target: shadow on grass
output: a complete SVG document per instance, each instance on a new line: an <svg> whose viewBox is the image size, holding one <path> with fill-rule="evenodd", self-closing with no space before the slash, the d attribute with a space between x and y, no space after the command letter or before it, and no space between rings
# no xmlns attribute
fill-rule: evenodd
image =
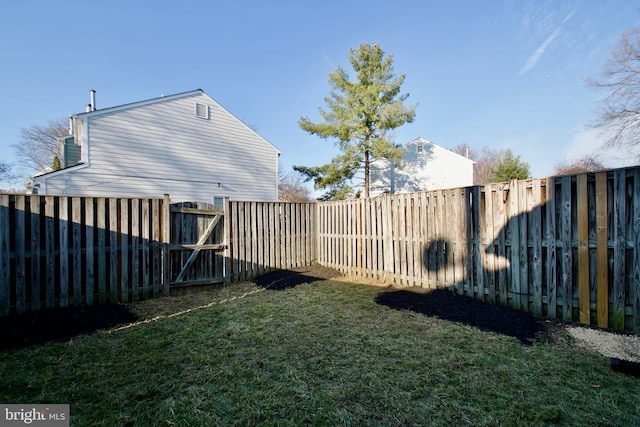
<svg viewBox="0 0 640 427"><path fill-rule="evenodd" d="M107 306L78 306L47 309L23 314L0 317L0 350L14 349L27 347L46 343L52 341L66 341L74 337L91 333L101 329L110 328L117 325L129 323L139 320L126 305L109 305Z"/></svg>
<svg viewBox="0 0 640 427"><path fill-rule="evenodd" d="M414 292L407 290L390 291L379 294L375 299L376 303L396 309L408 310L428 316L434 317L475 327L485 331L490 331L517 338L521 342L526 345L530 345L538 339L540 335L545 332L543 320L524 312L506 307L482 302L467 296L459 296L444 288L427 292Z"/></svg>
<svg viewBox="0 0 640 427"><path fill-rule="evenodd" d="M333 269L317 265L306 267L302 267L289 270L275 270L257 277L251 280L259 287L269 290L283 290L292 288L305 283L310 283L322 280L327 280L341 276L341 273Z"/></svg>

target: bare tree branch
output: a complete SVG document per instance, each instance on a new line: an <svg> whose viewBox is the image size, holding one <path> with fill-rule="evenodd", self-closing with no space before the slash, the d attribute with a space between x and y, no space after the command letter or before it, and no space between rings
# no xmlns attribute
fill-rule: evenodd
<svg viewBox="0 0 640 427"><path fill-rule="evenodd" d="M618 44L611 52L611 57L604 66L599 79L589 79L588 84L598 89L603 90L606 94L600 103L600 108L593 126L600 129L602 136L606 138L606 146L610 148L617 147L632 150L640 146L640 28L635 28L624 32Z"/></svg>
<svg viewBox="0 0 640 427"><path fill-rule="evenodd" d="M592 172L605 169L606 168L597 154L593 154L589 155L586 155L570 163L564 161L560 163L556 164L554 174L557 175L572 175L585 172Z"/></svg>
<svg viewBox="0 0 640 427"><path fill-rule="evenodd" d="M313 201L310 190L305 186L303 177L299 174L295 174L291 172L285 174L280 166L279 168L278 199L282 202L296 202L300 203Z"/></svg>
<svg viewBox="0 0 640 427"><path fill-rule="evenodd" d="M57 138L68 135L68 120L65 118L59 118L49 122L47 125L34 125L21 129L20 139L18 143L11 145L15 150L18 157L18 161L28 168L37 171L44 170L51 167L55 156L62 158Z"/></svg>
<svg viewBox="0 0 640 427"><path fill-rule="evenodd" d="M505 150L492 148L487 146L483 147L480 151L473 149L466 144L460 144L451 150L476 162L474 168L473 181L474 185L481 185L489 182L489 177L494 166L505 154Z"/></svg>

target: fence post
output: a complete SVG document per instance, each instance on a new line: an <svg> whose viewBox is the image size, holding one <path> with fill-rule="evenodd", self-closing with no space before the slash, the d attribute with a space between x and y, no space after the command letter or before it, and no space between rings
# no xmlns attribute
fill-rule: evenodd
<svg viewBox="0 0 640 427"><path fill-rule="evenodd" d="M633 260L633 270L630 283L631 289L632 308L633 314L632 321L633 333L640 334L640 169L636 168L633 173L633 181L634 185L633 198L633 206L629 206L633 211L633 231L634 238L632 242Z"/></svg>
<svg viewBox="0 0 640 427"><path fill-rule="evenodd" d="M171 202L169 194L163 194L162 213L162 270L163 292L165 295L169 295L170 271L170 267L169 246L171 242L171 238L170 234L171 230L170 209Z"/></svg>
<svg viewBox="0 0 640 427"><path fill-rule="evenodd" d="M10 196L3 193L0 197L0 315L8 315L10 311L10 251L10 219L9 208Z"/></svg>
<svg viewBox="0 0 640 427"><path fill-rule="evenodd" d="M560 286L562 290L563 297L562 320L572 321L573 277L573 271L572 269L573 263L571 229L572 199L571 195L572 191L572 176L565 176L560 179L561 187L560 191L561 197L560 219L559 226L562 251L562 256L561 260L562 268L561 282Z"/></svg>
<svg viewBox="0 0 640 427"><path fill-rule="evenodd" d="M596 309L598 326L604 328L608 327L609 308L608 285L608 229L607 206L607 172L600 172L596 174L596 278L596 294L597 304Z"/></svg>
<svg viewBox="0 0 640 427"><path fill-rule="evenodd" d="M556 318L557 312L557 292L558 288L557 279L557 262L556 251L557 247L556 216L556 178L548 178L546 186L546 207L545 212L547 252L546 257L546 269L547 297L547 318ZM606 242L606 225L605 227L605 244ZM605 177L605 186L606 184L606 175Z"/></svg>
<svg viewBox="0 0 640 427"><path fill-rule="evenodd" d="M394 262L393 233L392 211L391 206L391 198L388 194L384 194L382 200L382 233L384 245L384 281L394 281Z"/></svg>
<svg viewBox="0 0 640 427"><path fill-rule="evenodd" d="M25 227L26 223L26 202L25 200L27 196L23 195L15 195L15 218L13 226L15 234L15 287L16 297L15 301L17 313L22 313L26 311L26 285L25 281L26 275L26 245L25 241L27 238Z"/></svg>
<svg viewBox="0 0 640 427"><path fill-rule="evenodd" d="M41 284L40 263L40 240L41 208L41 197L36 195L30 195L30 205L31 227L30 226L31 240L30 250L31 252L31 278L30 282L31 292L31 311L39 310L41 305L40 282Z"/></svg>
<svg viewBox="0 0 640 427"><path fill-rule="evenodd" d="M611 322L610 327L619 330L624 330L625 320L625 312L626 246L626 196L625 192L626 170L620 169L613 173L613 203L614 207L612 228L614 258L613 267L613 279L612 288L613 305L610 313L611 317Z"/></svg>
<svg viewBox="0 0 640 427"><path fill-rule="evenodd" d="M230 209L228 196L223 199L223 243L224 247L223 258L223 284L226 285L230 282L231 263L230 236L230 229L231 225L230 216Z"/></svg>
<svg viewBox="0 0 640 427"><path fill-rule="evenodd" d="M520 308L520 295L521 291L520 280L520 230L519 223L520 219L519 214L519 184L517 180L513 179L509 183L509 202L508 223L510 228L511 246L511 265L512 297L510 307L515 308Z"/></svg>
<svg viewBox="0 0 640 427"><path fill-rule="evenodd" d="M580 323L589 324L591 315L590 308L589 264L588 231L588 223L589 219L588 214L587 174L581 174L577 176L576 188L577 198L578 257L578 271L577 271L579 303L579 317Z"/></svg>

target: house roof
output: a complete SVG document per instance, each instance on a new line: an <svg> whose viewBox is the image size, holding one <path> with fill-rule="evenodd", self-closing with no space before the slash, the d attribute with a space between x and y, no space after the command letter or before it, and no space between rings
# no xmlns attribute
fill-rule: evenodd
<svg viewBox="0 0 640 427"><path fill-rule="evenodd" d="M422 137L419 137L403 145L402 148L404 148L410 145L415 144L428 144L433 146L437 149L446 151L468 161L474 164L476 163L476 162L460 154L436 144Z"/></svg>
<svg viewBox="0 0 640 427"><path fill-rule="evenodd" d="M113 113L119 111L143 106L161 102L165 102L177 99L199 95L203 95L210 99L234 117L239 121L245 124L245 126L250 127L236 116L212 98L201 89L197 89L166 96L163 95L159 97L120 105L72 115L74 117L82 120L103 114ZM279 156L282 152L279 148L270 142L253 129L251 129L256 135L277 150Z"/></svg>
<svg viewBox="0 0 640 427"><path fill-rule="evenodd" d="M85 112L72 115L74 116L83 119L87 117L108 113L110 113L121 110L142 106L159 102L163 102L176 99L198 95L207 95L202 89L197 89L191 91L183 92L167 96L162 96L146 100L139 101L120 105L101 109L97 109L93 111Z"/></svg>

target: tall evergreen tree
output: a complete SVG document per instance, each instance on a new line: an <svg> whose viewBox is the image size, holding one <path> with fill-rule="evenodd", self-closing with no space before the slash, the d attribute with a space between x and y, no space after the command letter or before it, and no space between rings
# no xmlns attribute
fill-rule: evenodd
<svg viewBox="0 0 640 427"><path fill-rule="evenodd" d="M350 49L350 63L356 74L356 81L351 81L347 72L341 67L329 74L330 96L325 98L327 110L319 108L319 112L324 121L316 124L306 117L300 118L298 123L301 129L326 139L335 138L341 153L332 159L329 164L314 167L294 166L295 170L305 175L306 180L313 180L316 189L327 189L324 199L343 199L353 194L352 184L357 172L363 170L363 197L369 197L370 177L370 164L379 158L396 159L401 158L401 150L394 145L389 131L414 120L416 106L406 107L404 102L410 94L400 94L400 89L405 79L405 75L395 76L393 72L393 56L386 56L380 46L363 43L356 49Z"/></svg>
<svg viewBox="0 0 640 427"><path fill-rule="evenodd" d="M63 168L59 157L56 155L55 157L54 155L52 166L52 171L57 171Z"/></svg>

